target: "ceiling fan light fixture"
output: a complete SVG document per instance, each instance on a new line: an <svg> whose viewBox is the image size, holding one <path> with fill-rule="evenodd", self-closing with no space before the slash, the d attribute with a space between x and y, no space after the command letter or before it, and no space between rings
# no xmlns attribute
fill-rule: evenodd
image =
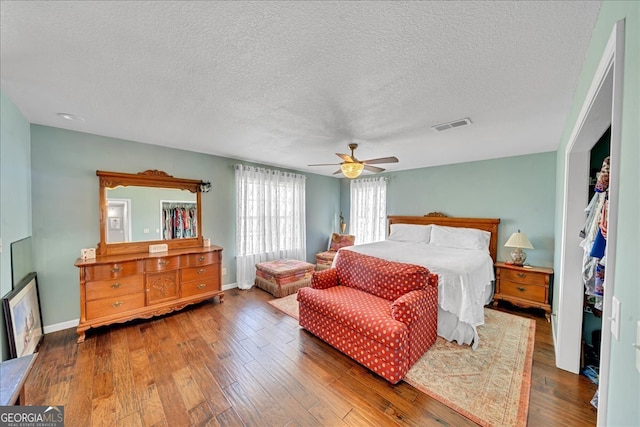
<svg viewBox="0 0 640 427"><path fill-rule="evenodd" d="M342 172L346 177L351 179L356 178L363 172L364 166L362 163L358 163L352 162L353 163L345 162L340 167Z"/></svg>

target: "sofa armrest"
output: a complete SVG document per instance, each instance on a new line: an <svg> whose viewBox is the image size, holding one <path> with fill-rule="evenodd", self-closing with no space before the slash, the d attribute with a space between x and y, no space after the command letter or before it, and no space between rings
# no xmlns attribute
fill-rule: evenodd
<svg viewBox="0 0 640 427"><path fill-rule="evenodd" d="M439 277L438 274L434 273L429 273L428 276L427 281L427 285L433 287L437 288L438 286L438 281Z"/></svg>
<svg viewBox="0 0 640 427"><path fill-rule="evenodd" d="M433 293L425 290L414 290L403 295L394 301L391 306L391 314L394 320L400 321L408 325L427 314L429 309L430 305L437 304L437 296L435 302L431 301L430 294Z"/></svg>
<svg viewBox="0 0 640 427"><path fill-rule="evenodd" d="M313 272L311 279L311 287L314 289L326 289L338 285L338 278L337 271L334 267L326 270L318 271Z"/></svg>

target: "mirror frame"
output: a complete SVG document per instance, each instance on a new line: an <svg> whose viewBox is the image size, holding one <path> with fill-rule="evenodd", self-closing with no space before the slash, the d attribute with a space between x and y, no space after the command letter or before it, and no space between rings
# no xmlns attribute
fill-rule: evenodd
<svg viewBox="0 0 640 427"><path fill-rule="evenodd" d="M148 252L150 245L159 244L168 244L168 250L203 246L202 221L201 186L205 183L199 180L176 178L160 170L148 170L134 174L104 171L97 170L96 174L99 178L100 241L96 251L97 255L115 255ZM162 240L120 243L107 243L106 228L108 213L106 190L115 188L119 186L138 186L187 190L196 194L198 231L197 238Z"/></svg>

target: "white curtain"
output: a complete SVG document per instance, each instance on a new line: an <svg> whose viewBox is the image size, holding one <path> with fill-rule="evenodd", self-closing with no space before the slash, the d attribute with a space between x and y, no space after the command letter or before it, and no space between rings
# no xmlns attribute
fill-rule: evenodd
<svg viewBox="0 0 640 427"><path fill-rule="evenodd" d="M237 284L240 289L250 289L254 283L256 263L270 260L287 258L306 260L305 195L305 176L296 174L244 165L235 165L237 222L236 226L237 276Z"/></svg>
<svg viewBox="0 0 640 427"><path fill-rule="evenodd" d="M378 177L376 178L369 178L352 180L350 186L350 193L351 205L349 234L355 235L357 245L385 240L386 236L386 226L387 182L386 178Z"/></svg>

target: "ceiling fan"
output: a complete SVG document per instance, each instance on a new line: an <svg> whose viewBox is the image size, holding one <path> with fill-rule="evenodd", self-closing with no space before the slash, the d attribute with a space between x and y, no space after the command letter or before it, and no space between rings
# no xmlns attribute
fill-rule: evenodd
<svg viewBox="0 0 640 427"><path fill-rule="evenodd" d="M321 166L340 165L340 169L333 173L334 175L342 173L349 178L356 178L365 170L376 173L382 172L386 169L370 165L374 164L391 163L397 163L399 160L395 157L389 157L379 158L361 161L357 160L354 155L354 151L359 145L355 143L348 144L348 146L351 151L351 155L337 153L335 154L343 160L343 163L333 164L312 164L307 166Z"/></svg>

